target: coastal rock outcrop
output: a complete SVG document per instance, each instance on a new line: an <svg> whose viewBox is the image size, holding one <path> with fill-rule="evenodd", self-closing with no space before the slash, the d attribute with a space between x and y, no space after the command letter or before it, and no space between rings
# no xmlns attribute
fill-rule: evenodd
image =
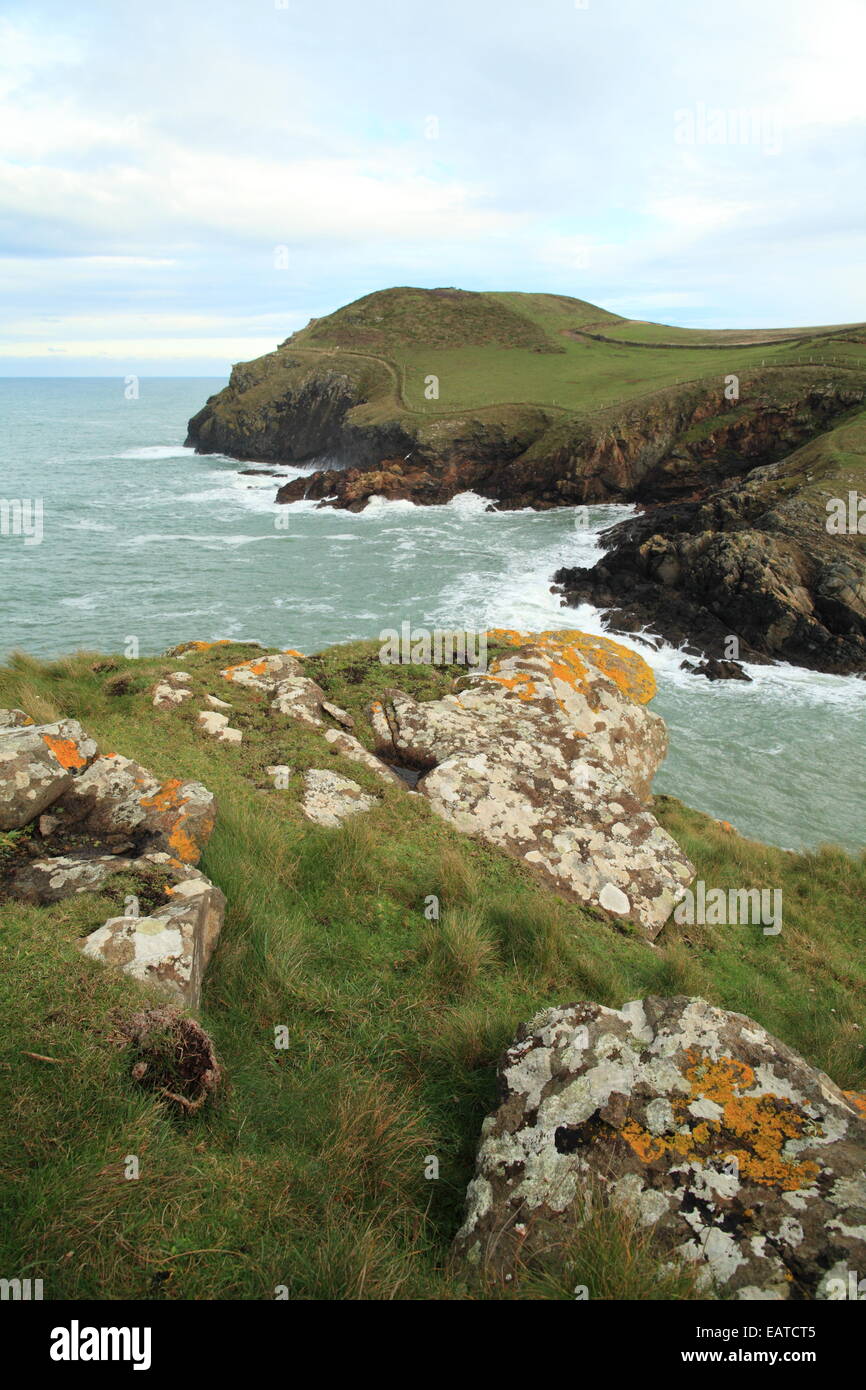
<svg viewBox="0 0 866 1390"><path fill-rule="evenodd" d="M18 720L19 711L6 711L8 723L0 729L0 831L20 829L53 804L71 787L76 776L90 764L97 751L97 744L86 735L77 720L65 720L43 725L21 724Z"/></svg>
<svg viewBox="0 0 866 1390"><path fill-rule="evenodd" d="M216 809L213 794L198 781L162 780L136 762L118 754L99 755L98 745L74 719L39 726L20 718L21 711L0 711L0 807L4 807L4 829L28 829L31 833L6 869L0 891L14 899L42 905L101 889L112 876L128 873L154 901L149 912L141 913L137 892L132 892L128 916L110 919L80 942L84 954L119 968L190 1006L198 1003L202 977L222 924L226 900L218 889L195 866L215 824Z"/></svg>
<svg viewBox="0 0 866 1390"><path fill-rule="evenodd" d="M607 551L592 568L562 568L553 577L568 605L592 604L607 611L616 628L627 631L650 630L712 658L726 660L732 656L731 637L737 638L739 658L754 662L781 660L827 672L866 671L866 537L855 515L838 531L829 522L828 508L857 497L866 464L866 416L862 413L780 463L762 467L704 497L656 507L609 530L601 538Z"/></svg>
<svg viewBox="0 0 866 1390"><path fill-rule="evenodd" d="M366 794L355 781L331 770L310 768L304 773L301 811L307 819L321 826L333 828L341 825L346 818L369 810L376 804L374 798Z"/></svg>
<svg viewBox="0 0 866 1390"><path fill-rule="evenodd" d="M204 972L217 941L222 926L226 903L221 890L197 870L180 871L165 863L172 881L166 889L169 902L145 915L136 914L110 918L83 940L81 948L84 955L121 970L171 998L193 1007L198 1006Z"/></svg>
<svg viewBox="0 0 866 1390"><path fill-rule="evenodd" d="M270 697L270 709L298 721L309 728L320 729L326 724L321 712L328 697L318 684L304 675L301 661L297 653L290 651L240 663L220 672L225 679L248 688L262 691Z"/></svg>
<svg viewBox="0 0 866 1390"><path fill-rule="evenodd" d="M628 1207L655 1234L660 1251L695 1266L701 1285L723 1297L764 1300L837 1298L832 1282L866 1263L866 1125L861 1104L748 1017L711 1006L701 999L648 997L614 1010L590 1002L545 1010L520 1029L499 1070L501 1105L483 1124L475 1176L469 1186L465 1220L454 1242L458 1255L500 1277L512 1274L520 1261L553 1245L568 1220L579 1223L594 1200Z"/></svg>
<svg viewBox="0 0 866 1390"><path fill-rule="evenodd" d="M648 808L651 780L668 747L664 722L645 708L655 689L652 672L641 657L611 640L570 631L529 635L500 631L490 636L518 648L513 655L494 659L487 670L465 678L459 692L423 703L394 688L370 710L382 757L423 771L416 790L428 797L434 810L461 830L494 844L519 858L557 890L616 917L636 923L650 939L658 933L695 870Z"/></svg>

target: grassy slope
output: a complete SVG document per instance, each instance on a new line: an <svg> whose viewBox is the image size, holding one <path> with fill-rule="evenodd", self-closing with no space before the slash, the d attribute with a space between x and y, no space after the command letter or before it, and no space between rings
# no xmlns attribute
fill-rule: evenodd
<svg viewBox="0 0 866 1390"><path fill-rule="evenodd" d="M0 671L0 705L21 704L39 719L61 712L80 717L107 750L134 756L162 775L199 776L220 798L220 818L202 865L228 895L228 918L206 981L202 1014L228 1072L228 1089L210 1112L179 1120L131 1081L124 1052L110 1042L112 1013L142 998L136 986L79 957L74 939L117 910L117 890L45 909L2 906L2 1049L5 1272L46 1279L46 1297L270 1298L281 1283L297 1298L477 1297L447 1262L483 1117L495 1102L495 1061L521 1021L547 1005L586 998L614 1006L650 992L699 994L756 1018L846 1087L864 1089L866 1071L859 1025L866 974L862 920L866 865L834 850L799 856L752 844L668 798L659 799L658 813L712 886L782 886L785 926L780 938L765 938L757 928L666 927L656 950L541 890L516 862L463 838L432 817L424 801L326 753L322 739L287 722L272 732L261 700L217 676L233 653L229 647L183 659L199 690L229 695L246 738L240 749L214 744L195 727L196 700L177 712L154 712L146 692L159 672L179 664L161 659L109 663L85 654L45 666L25 658ZM481 1290L491 1297L570 1298L575 1283L587 1284L592 1297L678 1297L690 1294L687 1281L660 1276L648 1241L616 1215L599 1216L567 1240L564 1271L528 1270L515 1288ZM308 665L336 701L352 710L368 743L364 706L381 687L396 683L425 697L443 690L452 673L380 667L372 643L332 649ZM294 766L334 766L381 796L377 809L334 832L313 828L298 813L298 776L284 793L269 789L263 768L283 760ZM442 920L426 922L423 900L433 892L441 898ZM123 1179L123 1158L133 1152L142 1160L139 1181ZM289 1051L274 1050L273 1028L288 1025ZM429 1153L441 1160L438 1182L422 1177ZM26 1057L27 1051L57 1058L57 1065Z"/></svg>
<svg viewBox="0 0 866 1390"><path fill-rule="evenodd" d="M725 374L766 366L790 366L813 357L863 368L866 361L862 332L853 331L854 342L836 337L848 329L821 329L709 332L627 321L583 301L550 294L477 293L402 288L379 292L342 308L294 335L278 352L297 361L323 362L356 373L362 360L371 369L368 403L353 412L358 423L375 423L405 412L432 418L504 404L534 404L553 411L586 414L683 381L720 380ZM439 400L425 400L425 379L432 374L439 378ZM581 334L603 334L605 342ZM616 339L647 344L633 347Z"/></svg>

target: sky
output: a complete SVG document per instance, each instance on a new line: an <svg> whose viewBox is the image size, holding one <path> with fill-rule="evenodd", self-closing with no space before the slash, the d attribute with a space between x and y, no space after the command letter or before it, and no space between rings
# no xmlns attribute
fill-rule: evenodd
<svg viewBox="0 0 866 1390"><path fill-rule="evenodd" d="M393 285L557 292L587 299L628 317L700 327L795 326L866 320L866 158L866 0L528 0L152 0L29 0L21 5L0 0L0 375L225 375L231 363L265 353L309 320L372 291Z"/></svg>

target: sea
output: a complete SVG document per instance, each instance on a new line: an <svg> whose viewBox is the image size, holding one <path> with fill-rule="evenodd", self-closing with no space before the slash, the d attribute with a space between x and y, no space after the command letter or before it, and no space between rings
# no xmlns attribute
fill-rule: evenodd
<svg viewBox="0 0 866 1390"><path fill-rule="evenodd" d="M199 378L140 378L137 392L122 378L1 378L0 397L0 662L15 648L48 659L80 649L121 653L134 639L142 655L155 654L188 639L250 639L311 654L325 646L402 629L511 627L530 631L570 626L596 633L609 631L601 613L589 606L565 609L550 587L557 567L593 563L601 530L632 513L628 506L499 512L470 492L436 508L376 499L358 515L303 501L281 508L274 501L279 479L242 473L255 465L220 456L202 456L184 447L187 421L225 381ZM712 683L682 671L683 653L670 646L624 637L654 668L659 690L653 706L667 721L671 747L654 787L731 824L745 835L792 850L832 843L859 852L866 843L866 682L859 678L820 674L784 664L746 667L753 681ZM293 479L303 470L284 466L279 477Z"/></svg>

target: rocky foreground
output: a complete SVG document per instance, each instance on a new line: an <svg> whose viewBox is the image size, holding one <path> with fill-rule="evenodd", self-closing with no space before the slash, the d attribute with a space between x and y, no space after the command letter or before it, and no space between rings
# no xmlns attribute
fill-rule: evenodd
<svg viewBox="0 0 866 1390"><path fill-rule="evenodd" d="M861 1269L866 1251L866 1096L847 1094L749 1018L688 998L632 1000L617 1011L586 1003L546 1010L522 1028L499 1066L501 1106L484 1121L475 1176L468 1190L466 1219L454 1242L458 1255L509 1280L531 1254L564 1243L569 1223L581 1223L594 1202L613 1202L634 1210L671 1256L696 1268L699 1285L717 1296L751 1300L846 1298L850 1271Z"/></svg>
<svg viewBox="0 0 866 1390"><path fill-rule="evenodd" d="M662 1258L693 1271L700 1294L761 1300L849 1298L850 1274L866 1263L866 1097L844 1091L753 1020L689 997L635 999L616 1010L586 1001L549 1008L539 988L539 1014L519 1029L499 1068L500 1105L485 1119L453 1260L469 1279L509 1286L533 1260L568 1267L570 1241L601 1203L654 1235ZM554 895L579 903L615 931L629 930L648 952L695 871L680 847L652 814L651 781L667 747L664 723L647 708L654 692L652 673L639 656L607 639L566 631L535 634L492 632L490 668L459 675L445 695L424 699L387 685L365 711L371 737L327 692L297 651L266 652L255 644L222 666L219 643L189 643L170 652L147 694L153 718L168 728L181 719L218 756L243 769L246 744L266 730L302 730L300 766L274 763L248 773L262 797L295 801L304 821L340 838L348 821L369 816L384 798L423 798L434 816L519 863ZM152 1002L113 1022L114 1040L132 1050L131 1078L183 1112L198 1110L220 1089L225 1071L207 1034L188 1010L200 1007L203 978L224 927L226 896L197 866L219 815L214 795L199 781L159 777L121 753L103 753L76 719L37 724L25 710L0 711L0 831L6 837L0 899L44 907L121 887L124 912L93 922L77 944L85 958L138 982ZM112 678L123 692L127 675Z"/></svg>

